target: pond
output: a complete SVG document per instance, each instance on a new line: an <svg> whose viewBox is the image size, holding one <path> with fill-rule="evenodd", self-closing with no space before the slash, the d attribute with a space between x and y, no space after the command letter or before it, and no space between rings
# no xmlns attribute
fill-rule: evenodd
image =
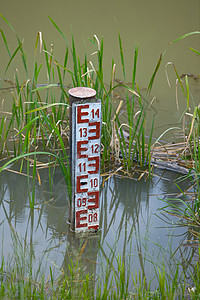
<svg viewBox="0 0 200 300"><path fill-rule="evenodd" d="M167 205L163 200L169 198L182 199L176 183L181 174L157 168L154 172L152 179L143 177L138 181L132 178L125 178L101 174L100 217L100 230L95 236L88 238L76 237L70 229L69 220L69 209L65 182L58 168L50 177L48 169L38 170L42 181L36 181L34 210L30 209L29 203L32 191L31 178L13 171L5 171L1 173L0 186L0 234L2 241L0 248L6 262L18 261L21 265L33 269L36 281L44 271L46 279L51 269L56 279L62 271L68 274L70 265L78 265L77 271L79 278L87 273L96 277L105 279L108 266L117 274L119 258L124 261L125 268L134 274L138 271L150 281L152 288L156 287L158 267L162 268L164 262L169 277L174 275L178 261L182 266L179 271L183 271L187 279L187 269L195 251L190 247L186 247L187 242L191 237L186 227L177 226L179 219L175 216L164 213L161 208ZM127 83L131 82L135 46L139 44L139 51L136 80L144 100L152 104L147 114L156 113L154 137L156 140L167 128L180 126L180 132L171 131L163 136L163 140L179 142L182 135L183 114L186 106L186 101L179 86L176 90L176 75L172 64L174 63L183 82L188 73L190 93L189 106L192 107L199 102L200 82L199 72L200 58L188 48L200 49L200 35L191 36L170 46L169 43L186 33L199 30L200 26L200 0L188 1L184 0L154 1L123 1L123 7L121 1L67 1L62 0L43 2L37 0L28 4L22 0L13 3L4 1L1 5L1 13L10 23L23 40L23 45L26 50L30 75L32 74L35 42L38 31L42 32L48 50L53 49L54 56L58 62L63 62L66 44L48 18L49 15L66 35L70 45L73 32L78 54L83 62L85 52L93 55L93 48L88 38L92 39L94 35L104 39L104 82L109 84L113 57L116 64L116 79ZM13 74L16 70L22 82L26 80L19 53L4 75L9 59L8 53L3 44L0 58L2 87L11 87L14 80ZM15 33L1 17L0 26L5 35L12 53L16 50L17 44ZM11 110L13 95L10 90L0 89L1 110ZM150 95L146 92L149 82L161 54L167 49ZM118 30L122 39L126 70L125 77L121 66L118 36ZM44 84L48 82L46 70L42 69L37 83ZM191 182L186 180L177 183L184 192L190 187ZM117 89L114 97L124 99L125 94L123 89ZM38 65L44 61L37 53ZM65 84L70 85L70 77L67 77ZM182 204L176 200L177 206ZM170 82L169 86L167 76Z"/></svg>

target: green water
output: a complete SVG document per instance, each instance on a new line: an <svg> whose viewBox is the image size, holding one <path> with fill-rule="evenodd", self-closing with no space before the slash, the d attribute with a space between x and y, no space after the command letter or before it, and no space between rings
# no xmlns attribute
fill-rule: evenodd
<svg viewBox="0 0 200 300"><path fill-rule="evenodd" d="M88 55L94 51L88 39L96 35L99 39L104 38L104 81L108 82L110 78L112 57L116 64L116 78L123 79L121 67L117 33L120 32L122 38L126 68L126 82L131 81L134 49L139 44L139 53L136 80L141 89L147 88L160 54L165 50L170 42L186 33L200 29L200 5L199 0L188 1L184 0L154 1L132 1L126 0L122 3L121 1L58 1L42 1L26 2L21 0L17 2L2 2L1 7L1 12L8 20L23 41L24 48L27 53L28 64L31 70L34 51L35 40L38 31L42 32L48 50L52 43L54 54L57 60L63 63L65 47L65 41L55 29L48 18L49 15L58 25L65 34L71 45L71 31L75 37L77 52L83 60L86 49ZM156 97L154 103L160 115L156 117L157 136L170 125L179 122L186 104L180 89L178 91L179 111L177 110L175 93L176 87L176 75L171 65L167 67L171 87L168 86L165 71L165 65L169 62L175 63L179 74L190 74L199 75L200 57L194 54L189 48L200 49L200 36L195 35L169 47L164 58L154 85L149 101ZM16 36L1 17L0 28L4 31L12 54L17 47ZM189 81L191 95L190 104L193 107L193 100L199 102L200 79L191 77ZM2 44L0 62L2 75L8 61L8 54ZM20 69L20 55L17 55L14 68L17 68L22 81L26 79ZM46 71L42 71L40 78L41 83L47 83ZM13 71L12 66L6 77L13 81ZM38 62L40 61L40 55L37 56Z"/></svg>
<svg viewBox="0 0 200 300"><path fill-rule="evenodd" d="M81 255L82 270L102 276L106 260L110 257L110 249L114 249L115 256L119 254L126 259L126 265L133 272L140 270L149 280L154 274L154 270L151 260L160 265L164 259L169 265L168 273L173 272L173 267L177 261L183 261L191 256L191 250L183 246L184 242L191 237L185 228L173 227L178 218L164 215L158 210L165 204L160 199L166 198L168 193L172 197L176 197L178 192L174 182L178 174L158 170L152 180L136 182L130 179L121 179L114 177L105 182L101 189L100 209L101 213L101 229L98 235L92 239L84 240L76 238L70 230L68 221L69 209L67 204L66 187L60 173L56 173L53 179L53 186L49 187L49 178L45 171L40 172L42 185L36 184L36 203L34 211L29 210L29 196L32 191L28 189L27 177L8 172L1 173L0 188L0 235L4 242L0 247L7 261L15 255L14 249L21 251L27 251L27 258L33 265L33 269L37 270L41 264L48 277L50 265L54 270L56 277L61 267L67 272L70 259L75 260L79 257L82 247L86 243L84 250ZM126 83L130 82L132 73L134 49L135 45L139 44L139 53L136 80L144 96L150 103L154 96L153 109L157 110L155 137L174 124L181 124L181 117L185 108L185 100L179 88L178 91L179 111L176 104L176 77L171 64L167 68L171 86L168 85L165 72L165 65L169 62L175 63L180 76L187 73L196 75L189 77L190 95L190 106L199 102L200 82L199 74L200 57L191 52L189 47L200 50L200 37L196 35L183 40L168 48L161 66L150 96L145 93L159 57L171 41L188 32L200 30L200 0L138 1L47 1L39 1L29 2L20 0L15 2L4 1L1 5L1 12L9 21L15 30L24 41L24 48L27 54L28 63L31 69L33 65L34 48L37 32L41 31L49 51L53 43L54 54L57 60L63 62L65 50L65 42L52 25L47 16L52 17L66 35L71 44L71 30L74 35L78 54L84 59L85 49L90 54L93 50L88 39L95 35L104 38L104 63L105 83L109 81L111 70L112 57L117 65L116 78L123 79L121 67L117 33L120 32L122 38L126 68ZM4 79L9 79L8 86L14 81L13 75L16 68L23 83L25 79L19 53L14 62L10 67ZM16 50L17 44L15 35L1 17L0 26L6 37L12 53ZM1 39L0 76L2 78L9 59L7 52ZM11 104L12 96L9 91L2 91L0 93L0 103L4 102L3 110ZM39 80L41 84L48 82L46 72L42 71ZM182 182L182 189L188 188L189 182ZM115 258L112 265L117 269L117 263ZM173 134L165 138L174 139ZM39 52L37 58L39 62L41 58ZM123 91L118 91L123 99Z"/></svg>

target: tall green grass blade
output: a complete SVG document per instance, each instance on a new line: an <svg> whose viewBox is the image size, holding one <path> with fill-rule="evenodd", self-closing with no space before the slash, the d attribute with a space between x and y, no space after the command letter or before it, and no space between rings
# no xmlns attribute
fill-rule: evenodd
<svg viewBox="0 0 200 300"><path fill-rule="evenodd" d="M64 80L66 71L65 73L65 70L67 65L69 52L68 47L66 47L65 57L64 61L64 65L63 65L65 69L63 71L63 82Z"/></svg>
<svg viewBox="0 0 200 300"><path fill-rule="evenodd" d="M84 84L84 83L81 76L82 74L82 70L80 61L79 56L77 60L78 60L78 70L80 85L83 86Z"/></svg>
<svg viewBox="0 0 200 300"><path fill-rule="evenodd" d="M8 25L15 34L16 34L15 30L14 29L8 20L0 13L0 15L3 19Z"/></svg>
<svg viewBox="0 0 200 300"><path fill-rule="evenodd" d="M5 75L6 74L9 67L14 58L20 49L21 49L22 45L23 44L20 44L15 51L11 57L8 63L4 72L4 77Z"/></svg>
<svg viewBox="0 0 200 300"><path fill-rule="evenodd" d="M47 50L46 45L44 40L43 39L44 50L46 65L47 69L48 83L50 83L51 77L51 66L49 62L48 52L49 53Z"/></svg>
<svg viewBox="0 0 200 300"><path fill-rule="evenodd" d="M5 123L5 118L3 114L0 127L0 144L2 139L3 141L3 135L4 137L3 130Z"/></svg>
<svg viewBox="0 0 200 300"><path fill-rule="evenodd" d="M0 29L0 31L2 35L3 40L8 53L10 58L11 58L11 54L8 44L7 40L2 29Z"/></svg>
<svg viewBox="0 0 200 300"><path fill-rule="evenodd" d="M180 85L182 91L185 97L186 97L186 94L183 86L182 81L179 75L175 65L173 63L173 67L176 74L176 76Z"/></svg>
<svg viewBox="0 0 200 300"><path fill-rule="evenodd" d="M171 127L169 128L162 133L156 140L152 146L152 148L158 143L160 139L162 139L163 136L168 132L172 130L179 130L182 128L178 127Z"/></svg>
<svg viewBox="0 0 200 300"><path fill-rule="evenodd" d="M75 76L73 72L65 67L66 66L63 66L56 61L54 61L54 63L64 70L66 72L70 74L72 79L74 79L74 75ZM75 87L75 84L74 85Z"/></svg>
<svg viewBox="0 0 200 300"><path fill-rule="evenodd" d="M33 170L32 179L32 188L31 199L30 208L32 208L33 210L35 203L35 186L36 170L36 154L34 154Z"/></svg>
<svg viewBox="0 0 200 300"><path fill-rule="evenodd" d="M65 102L65 99L67 99L67 102L69 97L64 88L63 79L64 81L64 74L62 79L62 77L59 66L57 66L57 71L59 78L59 84L62 92L60 97L60 101L61 103ZM59 115L56 120L58 121L58 117L59 118L63 120L66 116L67 105L66 107L65 105L63 112L62 111L62 106L59 106L58 109L58 113Z"/></svg>
<svg viewBox="0 0 200 300"><path fill-rule="evenodd" d="M104 45L103 38L102 38L99 51L98 52L98 65L99 69L98 71L101 76L103 82L103 53Z"/></svg>
<svg viewBox="0 0 200 300"><path fill-rule="evenodd" d="M162 61L165 54L166 50L162 53L161 54L159 58L156 66L152 76L149 83L147 91L149 93L151 92L153 85L153 84L155 80L156 75L160 67Z"/></svg>
<svg viewBox="0 0 200 300"><path fill-rule="evenodd" d="M66 41L67 45L69 45L68 41L65 36L61 30L58 26L49 15L48 17L54 26L64 39Z"/></svg>
<svg viewBox="0 0 200 300"><path fill-rule="evenodd" d="M153 114L152 127L151 125L151 130L149 138L147 153L147 157L149 168L149 174L151 174L150 169L151 171L151 148L153 135L154 125L154 120L155 116Z"/></svg>
<svg viewBox="0 0 200 300"><path fill-rule="evenodd" d="M192 36L190 35L200 34L200 31L193 31L195 32L191 32L183 35L176 39L169 43L171 44L168 45L171 45L181 40L186 38L187 37Z"/></svg>
<svg viewBox="0 0 200 300"><path fill-rule="evenodd" d="M132 131L132 135L130 141L131 148L133 145L133 151L132 156L130 151L130 158L131 159L130 163L132 166L133 161L137 155L139 151L140 147L140 145L141 131L143 130L143 126L145 117L145 113L143 113L144 107L144 105L140 112L137 118L137 120L134 127ZM135 142L135 145L132 144ZM140 161L141 163L141 160Z"/></svg>
<svg viewBox="0 0 200 300"><path fill-rule="evenodd" d="M21 52L21 55L23 63L27 78L28 80L28 71L27 67L26 56L24 52L22 47L19 45L23 45L22 44L19 38L19 37L12 26L11 25L9 21L8 23L8 21L1 13L0 15L3 19L8 25L15 34L18 41L19 46L18 46Z"/></svg>
<svg viewBox="0 0 200 300"><path fill-rule="evenodd" d="M34 56L36 56L37 49L39 41L40 41L41 36L40 32L38 32L36 37L35 48Z"/></svg>
<svg viewBox="0 0 200 300"><path fill-rule="evenodd" d="M186 96L187 104L187 109L189 110L190 109L189 102L189 98L190 94L189 91L189 87L188 78L186 74L185 78L186 86L186 92L187 98Z"/></svg>
<svg viewBox="0 0 200 300"><path fill-rule="evenodd" d="M27 79L29 79L28 72L27 61L26 54L24 52L22 47L20 48L21 56L23 64L26 74ZM21 44L21 43L18 36L17 37L19 45Z"/></svg>
<svg viewBox="0 0 200 300"><path fill-rule="evenodd" d="M106 95L110 95L114 89L116 89L118 87L123 87L134 95L135 95L140 98L140 96L134 89L127 85L123 84L118 84L113 87L107 92L106 89L104 91L108 94Z"/></svg>
<svg viewBox="0 0 200 300"><path fill-rule="evenodd" d="M120 55L122 67L124 79L124 81L126 81L125 66L124 59L123 50L121 38L120 34L118 33L119 44L120 50Z"/></svg>
<svg viewBox="0 0 200 300"><path fill-rule="evenodd" d="M139 46L135 47L134 62L132 77L132 88L134 91L135 87L136 74L137 66L138 52L138 47Z"/></svg>
<svg viewBox="0 0 200 300"><path fill-rule="evenodd" d="M79 74L78 69L77 61L77 57L76 52L74 38L72 33L72 48L71 50L73 62L74 70L74 76L76 84L76 86L81 86L80 78L81 74Z"/></svg>
<svg viewBox="0 0 200 300"><path fill-rule="evenodd" d="M193 51L195 53L199 55L200 55L200 51L198 51L190 47L188 48Z"/></svg>
<svg viewBox="0 0 200 300"><path fill-rule="evenodd" d="M28 113L32 113L37 111L41 111L50 107L57 106L64 106L69 107L70 105L66 103L53 103L49 104L46 105L42 106L41 106L37 108L27 112Z"/></svg>
<svg viewBox="0 0 200 300"><path fill-rule="evenodd" d="M58 87L58 84L55 84L51 83L53 84L48 84L43 86L39 86L38 88L32 90L31 92L34 92L43 90L51 88Z"/></svg>

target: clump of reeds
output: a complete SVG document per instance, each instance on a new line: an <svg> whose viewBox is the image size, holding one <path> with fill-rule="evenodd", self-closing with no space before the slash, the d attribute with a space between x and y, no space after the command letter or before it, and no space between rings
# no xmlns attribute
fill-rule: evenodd
<svg viewBox="0 0 200 300"><path fill-rule="evenodd" d="M19 254L15 250L14 264L7 265L2 257L0 269L0 298L17 299L105 299L185 299L189 297L196 300L199 295L199 262L195 267L195 276L191 273L192 285L189 286L184 279L180 281L179 275L179 266L171 278L167 273L164 264L161 268L155 265L156 276L157 280L157 287L151 289L151 279L148 283L146 278L139 272L134 274L130 274L125 267L123 260L119 255L117 258L117 270L109 263L105 266L104 276L96 279L93 275L85 274L80 277L76 275L80 272L79 264L73 262L68 266L69 272L60 271L61 274L56 279L52 268L50 266L48 278L40 277L40 270L36 271L37 276L35 277L31 268L24 268L25 260L25 256L19 261Z"/></svg>
<svg viewBox="0 0 200 300"><path fill-rule="evenodd" d="M17 48L12 54L5 35L1 29L3 42L9 56L9 61L3 75L4 79L8 71L13 65L15 82L13 84L13 100L9 120L3 112L0 127L0 140L1 144L0 153L10 158L15 157L9 163L15 162L16 157L23 160L33 156L34 160L33 169L33 174L36 174L37 166L37 155L43 155L46 163L53 160L60 165L68 186L68 191L70 195L70 173L68 161L69 157L68 141L69 135L69 100L67 91L70 81L70 86L83 86L90 87L96 90L97 96L102 102L102 134L101 138L102 148L102 166L109 165L109 161L114 160L117 166L121 165L129 172L134 165L134 161L139 162L140 166L148 166L150 159L150 149L153 130L153 123L150 137L146 143L145 134L146 126L145 122L146 116L146 102L141 99L139 88L136 84L136 71L138 52L138 48L135 49L132 83L131 87L124 84L118 84L114 85L114 80L116 65L112 61L111 78L109 86L104 83L103 54L103 39L100 41L95 35L90 41L93 45L96 57L91 61L86 54L83 62L81 62L76 50L74 38L71 35L71 46L69 45L68 40L56 23L50 18L52 24L66 42L66 48L64 54L64 62L62 63L57 60L52 46L49 51L40 32L36 36L35 51L32 76L30 75L25 52L21 41L9 22L1 15L4 20L13 31L17 39ZM113 91L120 86L124 88L126 92L126 98L121 100L117 108L113 106L112 99ZM14 65L15 57L20 53L22 60L22 66L25 76L21 83L18 74ZM127 124L121 123L119 115L122 102L126 103ZM119 45L124 81L126 81L124 58L121 38L119 34ZM44 68L47 73L47 81L43 87L39 83L39 78ZM44 65L37 63L37 55L44 56ZM68 59L71 54L72 61L72 70L68 66ZM139 109L135 109L136 100L139 105ZM68 166L66 171L64 166ZM69 83L66 87L66 81Z"/></svg>
<svg viewBox="0 0 200 300"><path fill-rule="evenodd" d="M184 135L182 145L171 145L165 153L165 159L170 160L170 156L173 151L172 147L176 147L178 149L176 154L179 158L178 164L182 165L188 169L187 175L181 176L178 181L189 179L191 182L190 191L184 191L179 188L180 192L183 196L183 199L168 199L164 201L168 204L163 209L170 214L176 215L179 220L179 224L188 227L188 239L185 240L186 245L197 250L197 255L199 258L200 219L200 187L199 183L200 175L200 153L199 149L200 143L200 109L199 105L191 105L191 95L189 85L188 75L180 76L175 65L176 64L168 63L165 68L170 64L172 65L176 75L176 89L178 84L179 85L184 96L186 105L183 114L183 129ZM190 299L198 299L200 294L199 291L199 260L194 263L194 256L191 259L192 270L189 276L191 279L191 286L186 289ZM160 56L154 72L149 85L149 90L151 90L154 81L161 64L163 57L166 53L166 49ZM195 34L200 34L200 32L196 31L183 35L169 44L170 46L177 42L181 41L183 39ZM190 48L195 54L200 55L200 51ZM178 98L176 94L176 98L177 110L179 107ZM198 75L194 78L199 78L199 73ZM168 75L167 76L168 83L169 82ZM199 99L197 99L198 103Z"/></svg>

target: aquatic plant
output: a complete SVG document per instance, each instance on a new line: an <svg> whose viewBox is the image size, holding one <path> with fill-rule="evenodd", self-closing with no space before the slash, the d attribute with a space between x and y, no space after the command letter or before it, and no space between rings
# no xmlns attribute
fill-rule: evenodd
<svg viewBox="0 0 200 300"><path fill-rule="evenodd" d="M194 299L199 296L199 262L190 270L196 273L190 273L191 285L187 284L184 278L181 280L179 276L179 266L178 264L172 278L167 274L164 263L160 266L154 265L155 270L158 283L156 288L152 289L151 284L140 272L131 275L124 265L124 260L119 256L115 257L117 264L117 269L108 261L105 269L103 277L95 279L94 275L85 274L80 276L80 266L78 260L75 264L72 259L68 267L69 273L62 269L59 271L60 275L55 276L52 266L49 269L48 276L44 277L41 272L40 263L36 273L32 273L32 265L34 262L34 249L29 253L25 240L25 245L21 244L19 237L13 231L13 241L15 245L15 250L13 255L6 264L3 254L1 257L0 274L0 298L34 299L87 299L184 299L187 297ZM112 250L110 255L113 256Z"/></svg>
<svg viewBox="0 0 200 300"><path fill-rule="evenodd" d="M104 82L103 59L103 39L99 40L96 35L90 41L95 50L96 56L93 61L88 60L86 52L84 62L81 62L76 50L73 34L71 36L71 47L64 34L52 18L49 18L54 27L66 42L66 49L64 55L64 62L60 63L56 58L55 54L52 47L48 50L40 32L36 35L35 50L32 79L30 79L29 68L26 55L19 37L9 22L1 15L4 20L14 33L17 39L18 46L12 55L6 37L1 29L1 33L5 47L9 56L9 61L3 75L3 80L9 70L13 65L15 81L13 84L13 101L9 121L4 111L0 126L1 154L22 159L24 154L34 152L33 157L43 151L53 153L53 158L57 157L55 163L62 160L62 164L68 165L69 155L68 139L69 137L69 100L67 90L70 87L65 85L66 77L68 82L70 76L71 86L83 86L90 87L96 90L97 96L102 102L102 134L101 138L102 148L102 167L109 165L109 161L113 159L117 166L122 165L126 171L130 171L136 160L142 166L148 166L151 152L150 148L153 129L153 123L150 137L146 145L145 133L146 123L145 125L147 103L141 98L139 88L135 92L136 68L138 53L138 48L135 49L135 53L132 82L132 87L126 85L121 83L114 85L114 80L116 65L112 61L111 78L109 88ZM126 91L126 99L121 99L115 108L112 99L113 92L119 87L122 87ZM15 58L20 52L22 60L22 67L24 71L25 77L21 83L17 72L14 63ZM121 106L125 101L128 119L126 124L120 122L120 112ZM119 34L119 44L122 68L124 77L126 81L122 42ZM39 77L44 68L47 73L47 83L43 85L38 84ZM38 50L40 56L44 55L44 60L45 66L37 63ZM68 66L68 59L71 54L72 62L72 70ZM66 182L70 182L69 169L67 175ZM139 105L139 109L135 110L135 106L136 100ZM120 153L116 153L117 145L118 144L120 149ZM34 172L36 175L37 162L34 165Z"/></svg>

